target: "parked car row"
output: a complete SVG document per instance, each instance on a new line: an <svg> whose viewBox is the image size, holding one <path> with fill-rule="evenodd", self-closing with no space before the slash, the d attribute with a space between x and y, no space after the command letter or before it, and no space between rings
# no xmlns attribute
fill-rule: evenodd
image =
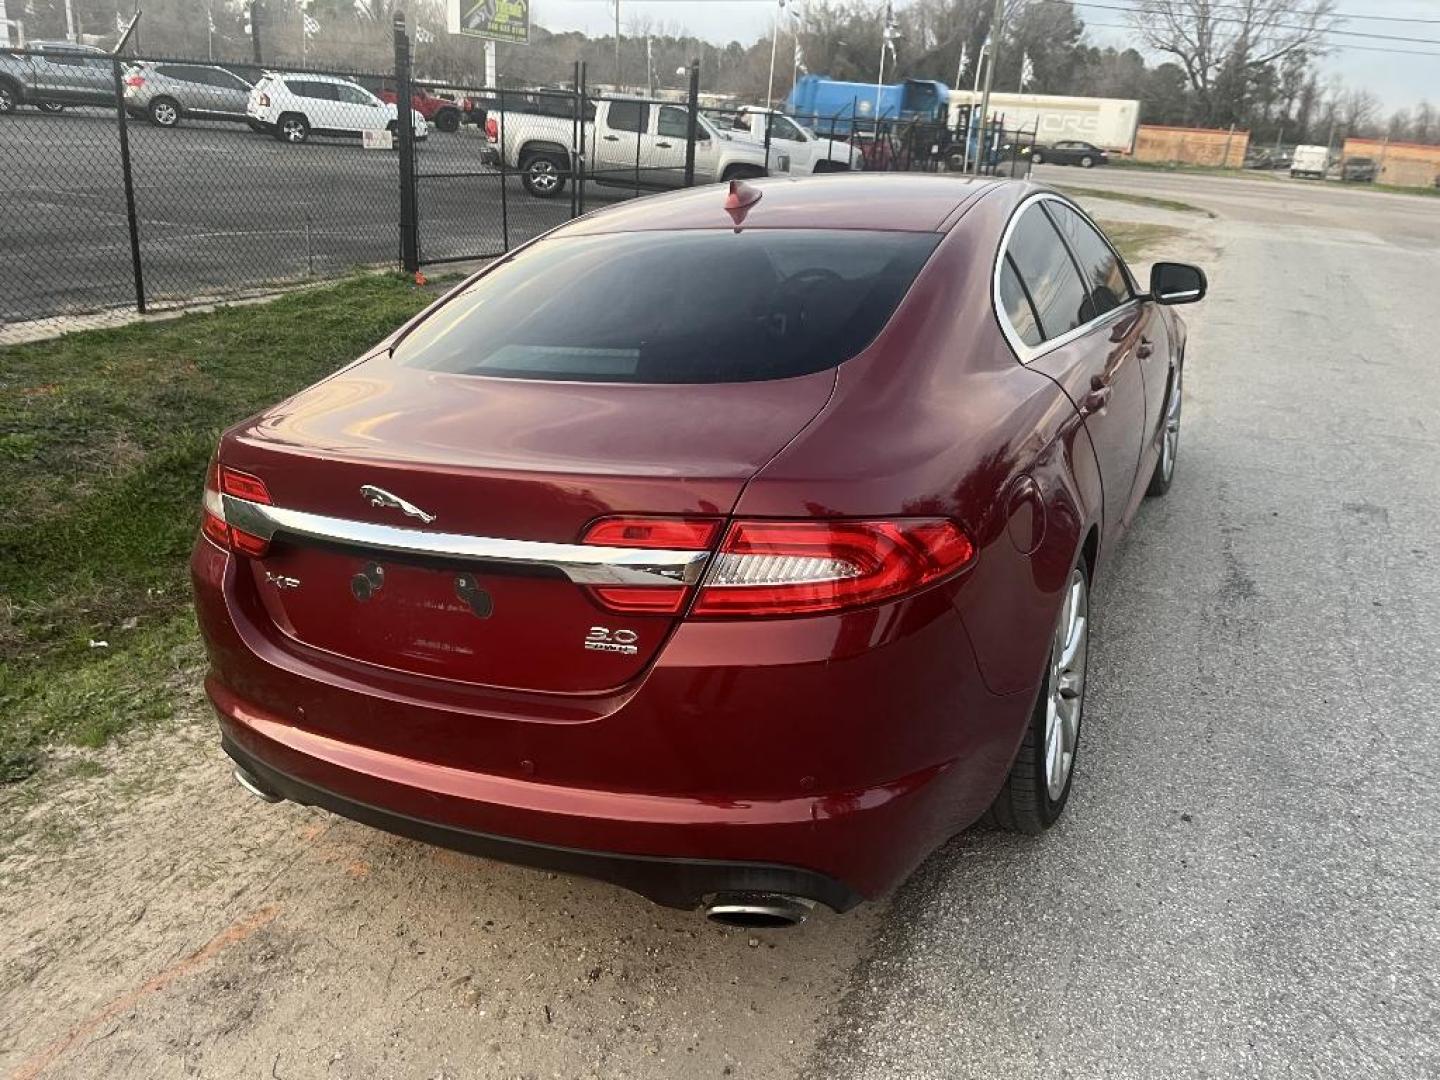
<svg viewBox="0 0 1440 1080"><path fill-rule="evenodd" d="M126 63L121 88L126 111L163 128L174 128L185 119L236 121L290 143L303 143L313 134L352 136L395 129L398 115L393 83L377 82L377 93L353 80L335 76L305 73L264 72L255 84L218 65L179 62L133 61ZM98 48L65 42L35 42L27 52L0 51L0 113L11 113L23 103L53 113L70 106L113 106L115 101L113 57ZM418 139L427 137L430 118L441 130L456 131L461 123L458 104L417 87L412 99L412 127Z"/></svg>

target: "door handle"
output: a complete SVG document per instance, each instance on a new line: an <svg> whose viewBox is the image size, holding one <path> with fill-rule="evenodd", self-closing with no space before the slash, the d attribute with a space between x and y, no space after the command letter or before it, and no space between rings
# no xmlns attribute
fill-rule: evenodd
<svg viewBox="0 0 1440 1080"><path fill-rule="evenodd" d="M1091 389L1082 401L1081 408L1082 414L1091 414L1101 411L1107 405L1112 393L1112 388L1106 380L1100 375L1093 375L1091 381Z"/></svg>
<svg viewBox="0 0 1440 1080"><path fill-rule="evenodd" d="M614 142L619 141L619 137L612 134L608 134L601 137L606 141Z"/></svg>
<svg viewBox="0 0 1440 1080"><path fill-rule="evenodd" d="M1142 336L1140 340L1140 344L1137 350L1137 355L1142 359L1149 358L1153 353L1153 344L1150 339Z"/></svg>
<svg viewBox="0 0 1440 1080"><path fill-rule="evenodd" d="M672 144L668 142L659 142L655 144L659 148L671 148Z"/></svg>

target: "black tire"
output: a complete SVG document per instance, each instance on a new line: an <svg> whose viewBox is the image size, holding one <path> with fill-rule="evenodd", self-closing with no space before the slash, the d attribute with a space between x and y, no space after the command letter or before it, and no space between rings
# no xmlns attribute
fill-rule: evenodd
<svg viewBox="0 0 1440 1080"><path fill-rule="evenodd" d="M7 80L0 80L0 115L14 113L21 99L21 95L18 87Z"/></svg>
<svg viewBox="0 0 1440 1080"><path fill-rule="evenodd" d="M37 107L40 111L51 114L58 114L63 112L65 108L64 104L56 102L47 102L37 102Z"/></svg>
<svg viewBox="0 0 1440 1080"><path fill-rule="evenodd" d="M275 137L282 142L299 145L307 142L310 136L310 126L307 119L303 115L296 113L284 113L278 119L275 126Z"/></svg>
<svg viewBox="0 0 1440 1080"><path fill-rule="evenodd" d="M151 101L146 111L148 119L153 125L164 128L172 128L178 125L181 114L181 108L176 100L166 97L157 97Z"/></svg>
<svg viewBox="0 0 1440 1080"><path fill-rule="evenodd" d="M1082 168L1088 169L1094 166L1094 159L1089 155L1085 155L1080 158L1079 163Z"/></svg>
<svg viewBox="0 0 1440 1080"><path fill-rule="evenodd" d="M542 153L534 153L527 156L521 163L522 185L530 196L545 199L556 197L564 191L567 181L565 174L569 167L566 159L556 154Z"/></svg>
<svg viewBox="0 0 1440 1080"><path fill-rule="evenodd" d="M1052 651L1047 657L1045 680L1041 686L1022 742L1005 781L986 815L988 822L1006 830L1031 835L1040 835L1058 820L1068 800L1074 781L1074 762L1078 756L1078 741L1083 721L1084 692L1088 681L1084 676L1088 654L1089 625L1088 606L1090 573L1083 556L1071 573L1072 586L1077 574L1082 582L1085 601L1082 652L1080 659L1081 677L1075 723L1075 737L1069 767L1058 795L1052 795L1046 773L1046 718L1052 691L1055 646L1052 634ZM1065 618L1068 605L1063 599L1057 623Z"/></svg>
<svg viewBox="0 0 1440 1080"><path fill-rule="evenodd" d="M1176 369L1171 391L1166 395L1165 426L1162 436L1161 452L1147 487L1146 495L1150 497L1164 496L1172 485L1178 457L1179 434L1183 397L1182 369Z"/></svg>
<svg viewBox="0 0 1440 1080"><path fill-rule="evenodd" d="M459 130L461 121L458 110L444 109L437 114L434 121L434 125L440 132L451 133Z"/></svg>

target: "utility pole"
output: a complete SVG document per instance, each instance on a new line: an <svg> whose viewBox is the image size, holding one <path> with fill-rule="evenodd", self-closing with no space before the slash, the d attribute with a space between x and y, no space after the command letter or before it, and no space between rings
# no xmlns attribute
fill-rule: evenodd
<svg viewBox="0 0 1440 1080"><path fill-rule="evenodd" d="M984 88L981 100L980 132L981 142L977 149L976 171L979 172L980 155L985 153L984 143L987 136L990 97L992 92L994 70L997 64L1004 19L1004 0L995 0L990 33L991 43L990 61L985 75Z"/></svg>
<svg viewBox="0 0 1440 1080"><path fill-rule="evenodd" d="M69 42L77 42L75 23L72 0L65 0L66 37Z"/></svg>
<svg viewBox="0 0 1440 1080"><path fill-rule="evenodd" d="M777 6L772 17L772 44L766 102L767 109L773 109L773 91L777 49L778 42L779 12L783 8L785 0L778 0Z"/></svg>
<svg viewBox="0 0 1440 1080"><path fill-rule="evenodd" d="M614 36L615 40L614 77L615 91L619 90L621 83L621 56L620 33L620 0L613 0L614 10Z"/></svg>
<svg viewBox="0 0 1440 1080"><path fill-rule="evenodd" d="M258 66L263 65L261 24L263 7L259 0L251 0L248 7L254 64Z"/></svg>
<svg viewBox="0 0 1440 1080"><path fill-rule="evenodd" d="M6 0L0 0L0 48L11 48L10 26L10 22L6 8Z"/></svg>

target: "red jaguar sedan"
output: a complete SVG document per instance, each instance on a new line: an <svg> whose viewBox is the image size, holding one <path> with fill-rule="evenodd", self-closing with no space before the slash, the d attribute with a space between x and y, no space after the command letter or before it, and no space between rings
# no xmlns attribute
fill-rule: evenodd
<svg viewBox="0 0 1440 1080"><path fill-rule="evenodd" d="M382 829L485 856L600 878L734 924L788 925L821 903L839 912L898 885L936 846L986 813L1001 826L1037 834L1057 820L1070 792L1085 700L1090 591L1144 496L1167 491L1176 468L1186 330L1170 307L1205 295L1204 273L1185 264L1157 264L1143 290L1101 230L1067 198L1030 183L939 176L863 174L692 189L604 210L573 221L483 269L346 368L225 433L209 472L192 574L210 665L206 683L238 781L262 799L315 805Z"/></svg>

